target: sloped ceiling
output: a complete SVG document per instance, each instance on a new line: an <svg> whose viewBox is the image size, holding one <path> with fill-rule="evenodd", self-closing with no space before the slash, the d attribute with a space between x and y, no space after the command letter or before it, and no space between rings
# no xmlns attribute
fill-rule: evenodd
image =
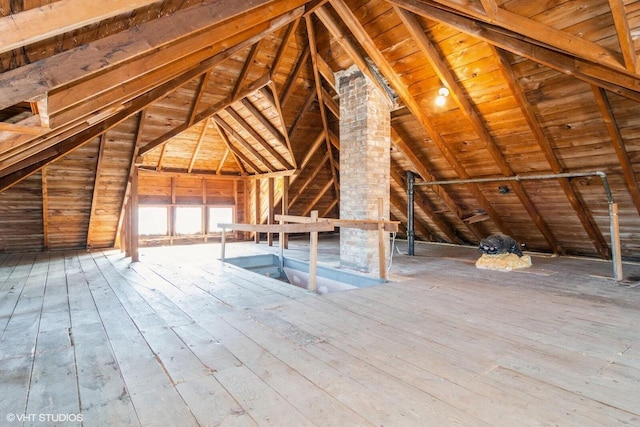
<svg viewBox="0 0 640 427"><path fill-rule="evenodd" d="M610 257L609 204L599 176L584 176L586 172L605 172L618 212L623 257L640 260L640 193L637 182L640 165L640 78L637 61L640 2L615 0L533 2L526 0L455 0L203 1L20 1L0 0L0 111L0 209L9 212L16 202L14 194L36 178L39 189L50 188L65 171L89 178L59 184L88 207L75 217L86 245L108 246L113 244L130 171L135 162L145 169L196 174L276 176L293 173L292 193L314 192L313 206L300 202L290 208L293 214L319 209L322 216L336 216L339 199L339 104L334 73L355 65L393 96L396 106L392 116L392 217L406 223L406 171L414 171L422 181L471 180L480 178L486 181L417 187L415 228L419 239L472 245L488 234L499 231L512 235L532 251ZM443 85L450 91L443 106L435 105L434 100ZM529 180L525 177L563 174L561 178ZM57 204L56 193L43 196L43 203ZM499 183L487 178L523 177Z"/></svg>

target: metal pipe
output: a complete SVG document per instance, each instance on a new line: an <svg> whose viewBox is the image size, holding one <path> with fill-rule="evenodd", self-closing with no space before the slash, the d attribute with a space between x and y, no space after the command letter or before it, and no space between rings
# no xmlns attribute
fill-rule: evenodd
<svg viewBox="0 0 640 427"><path fill-rule="evenodd" d="M521 181L528 180L540 180L594 176L600 176L609 206L609 211L613 273L615 280L619 281L623 279L622 270L619 234L619 226L617 218L617 205L615 202L605 173L601 171L594 171L592 172L580 172L523 176L517 175L505 177L480 178L438 181L432 181L412 182L408 179L408 193L410 185L413 193L413 186L426 186L474 183L493 182ZM414 173L407 172L408 178ZM413 198L409 203L413 204ZM410 242L410 250L412 245ZM411 212L413 207L411 206Z"/></svg>
<svg viewBox="0 0 640 427"><path fill-rule="evenodd" d="M408 255L413 256L414 254L415 239L414 216L414 196L415 174L411 171L407 171L407 196L408 200L407 205L407 229L408 251Z"/></svg>

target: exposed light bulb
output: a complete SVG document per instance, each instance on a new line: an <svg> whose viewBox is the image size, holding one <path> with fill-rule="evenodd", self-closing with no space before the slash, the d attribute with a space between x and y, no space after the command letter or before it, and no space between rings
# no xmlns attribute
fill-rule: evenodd
<svg viewBox="0 0 640 427"><path fill-rule="evenodd" d="M439 96L444 97L448 96L449 94L449 90L445 87L441 87L438 92Z"/></svg>
<svg viewBox="0 0 640 427"><path fill-rule="evenodd" d="M444 106L446 102L446 100L445 96L441 95L438 95L435 100L435 104L438 106Z"/></svg>

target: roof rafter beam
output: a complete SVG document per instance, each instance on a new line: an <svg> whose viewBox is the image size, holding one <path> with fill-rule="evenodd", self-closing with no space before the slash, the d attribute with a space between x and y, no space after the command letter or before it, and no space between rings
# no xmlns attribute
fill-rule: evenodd
<svg viewBox="0 0 640 427"><path fill-rule="evenodd" d="M271 146L267 140L266 140L231 106L228 106L225 110L241 127L247 131L252 138L256 141L274 157L283 167L283 169L292 169L293 167L288 162L276 149Z"/></svg>
<svg viewBox="0 0 640 427"><path fill-rule="evenodd" d="M408 108L418 120L432 140L461 179L471 178L456 158L428 118L423 112L415 98L411 95L398 75L377 47L362 25L345 3L341 0L329 0L332 5L341 18L357 38L369 56L377 65L382 73ZM504 234L513 235L511 230L498 214L486 198L477 184L471 184L469 188L480 205L487 213L494 223ZM333 34L339 41L347 37L344 33ZM316 13L325 9L321 8Z"/></svg>
<svg viewBox="0 0 640 427"><path fill-rule="evenodd" d="M606 93L604 89L592 86L593 91L602 116L606 124L611 140L613 146L619 161L625 180L628 189L637 211L640 215L640 188L633 168L633 164L626 149L624 141L614 116L613 111Z"/></svg>
<svg viewBox="0 0 640 427"><path fill-rule="evenodd" d="M630 75L627 71L613 70L603 65L589 61L580 56L574 56L560 52L505 34L504 30L497 29L488 24L479 23L475 20L428 4L411 0L386 0L422 17L442 23L481 40L558 71L603 88L640 103L640 75Z"/></svg>
<svg viewBox="0 0 640 427"><path fill-rule="evenodd" d="M251 162L232 146L231 142L224 130L220 128L212 116L210 120L224 142L227 148L227 152L231 152L232 155L241 172L241 175L247 175L247 172L241 159L245 159L248 165L253 167L253 163ZM254 172L260 173L259 169L256 167L254 167ZM223 164L221 160L221 163L218 168L218 170L221 170ZM215 173L218 174L218 171Z"/></svg>
<svg viewBox="0 0 640 427"><path fill-rule="evenodd" d="M484 0L482 8L466 5L462 6L458 0L432 0L427 3L435 6L441 5L463 14L484 23L493 25L507 30L524 37L532 43L546 47L549 46L556 50L567 53L574 56L581 57L590 62L601 64L613 70L620 71L625 70L621 55L586 39L538 22L526 17L496 6L492 1ZM414 0L389 0L393 3L418 4L416 3L427 4ZM488 13L483 8L490 9Z"/></svg>
<svg viewBox="0 0 640 427"><path fill-rule="evenodd" d="M326 110L323 99L323 90L321 76L317 65L319 56L316 43L315 30L313 26L313 16L310 15L305 16L310 53L312 62L314 79L316 88L316 94L320 111L322 123L325 132L328 136L329 131L328 120ZM339 197L339 187L338 178L334 164L335 163L330 142L327 138L326 145L327 151L329 154L329 163L333 182L335 189L336 197Z"/></svg>
<svg viewBox="0 0 640 427"><path fill-rule="evenodd" d="M133 9L139 9L158 2L158 0L113 0L106 2L93 2L90 7L79 7L78 2L73 0L61 0L41 7L28 10L0 18L0 32L3 36L0 42L0 54L72 31L91 24L125 13L129 13Z"/></svg>
<svg viewBox="0 0 640 427"><path fill-rule="evenodd" d="M193 168L203 141L208 129L208 121L206 120L202 122L202 127L197 140L188 165L187 172L190 173L192 172Z"/></svg>
<svg viewBox="0 0 640 427"><path fill-rule="evenodd" d="M463 115L468 119L476 133L482 141L504 176L511 176L515 175L503 154L485 125L479 113L459 83L456 78L418 22L411 13L394 5L395 10L438 76L450 89L452 97L459 107ZM551 231L537 209L531 201L522 182L514 182L512 186L515 193L532 220L554 253L560 253L562 249Z"/></svg>
<svg viewBox="0 0 640 427"><path fill-rule="evenodd" d="M251 48L235 84L234 88L230 97L234 98L242 88L242 84L246 78L249 70L258 52L260 41L259 39Z"/></svg>
<svg viewBox="0 0 640 427"><path fill-rule="evenodd" d="M627 17L623 0L609 0L609 3L618 39L623 56L626 68L629 72L636 73L638 72L638 65L633 41Z"/></svg>
<svg viewBox="0 0 640 427"><path fill-rule="evenodd" d="M226 133L232 137L239 143L257 160L266 167L268 172L273 172L277 170L267 159L254 148L251 144L220 116L217 114L212 117L216 122Z"/></svg>
<svg viewBox="0 0 640 427"><path fill-rule="evenodd" d="M267 73L247 86L234 97L229 96L210 107L202 111L196 115L192 124L188 121L178 126L157 138L153 141L146 144L140 151L140 155L144 155L151 150L167 142L175 136L186 130L194 124L207 119L226 109L227 107L241 99L254 93L270 83L271 76Z"/></svg>
<svg viewBox="0 0 640 427"><path fill-rule="evenodd" d="M96 41L84 46L66 51L54 56L9 71L0 75L0 109L47 94L55 89L71 86L75 83L106 75L117 69L117 73L105 83L101 90L122 85L122 75L138 76L143 71L149 72L151 64L157 58L162 60L154 67L162 66L171 61L179 63L181 59L196 51L210 49L213 30L217 34L212 40L220 41L242 33L248 28L270 26L270 21L282 18L286 21L277 29L300 17L303 11L304 0L277 1L257 0L251 9L256 13L248 13L246 2L212 2L188 8L176 13ZM75 102L83 102L83 91L74 94L81 97ZM65 107L71 103L65 100ZM208 56L218 53L212 51ZM90 93L96 93L96 87Z"/></svg>
<svg viewBox="0 0 640 427"><path fill-rule="evenodd" d="M518 79L513 70L506 52L498 48L494 48L494 53L497 57L502 74L509 86L510 90L538 144L549 164L552 171L556 174L565 172L542 128L531 105L528 101L526 95L521 87L518 83ZM604 257L608 256L608 247L604 237L597 227L594 226L595 222L586 208L581 201L568 178L559 178L558 181L569 202L597 251Z"/></svg>

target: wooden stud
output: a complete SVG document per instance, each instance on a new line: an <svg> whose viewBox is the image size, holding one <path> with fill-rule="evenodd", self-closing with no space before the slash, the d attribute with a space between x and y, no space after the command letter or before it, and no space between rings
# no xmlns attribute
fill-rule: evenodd
<svg viewBox="0 0 640 427"><path fill-rule="evenodd" d="M317 292L317 272L318 250L318 232L313 230L310 234L310 243L309 266L309 270L308 285L307 289L313 292ZM310 214L311 222L318 222L318 211L314 210Z"/></svg>

